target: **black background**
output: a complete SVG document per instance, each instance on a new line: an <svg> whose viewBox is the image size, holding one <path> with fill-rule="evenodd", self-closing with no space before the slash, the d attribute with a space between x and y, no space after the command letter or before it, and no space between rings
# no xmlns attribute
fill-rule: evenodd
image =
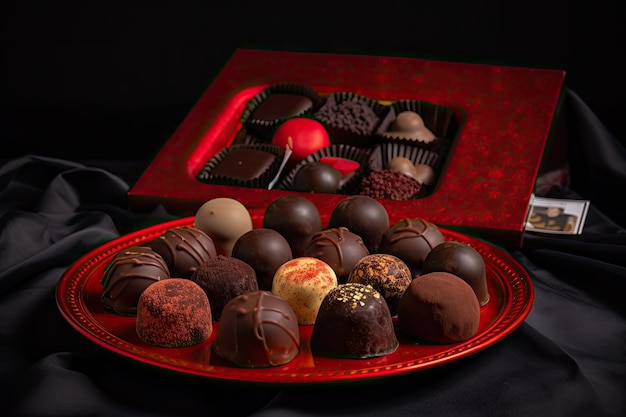
<svg viewBox="0 0 626 417"><path fill-rule="evenodd" d="M560 69L567 70L567 86L579 95L622 143L626 143L626 129L622 123L626 82L622 63L625 57L625 16L618 1L597 1L584 3L480 1L473 2L392 0L381 2L242 2L189 4L185 2L146 5L83 2L70 5L53 2L5 2L2 8L2 100L0 160L28 153L82 159L121 159L150 161L187 114L237 47L302 51L406 56L442 60Z"/></svg>

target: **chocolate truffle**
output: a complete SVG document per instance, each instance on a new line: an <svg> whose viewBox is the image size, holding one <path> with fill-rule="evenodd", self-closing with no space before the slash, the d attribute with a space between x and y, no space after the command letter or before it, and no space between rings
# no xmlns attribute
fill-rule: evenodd
<svg viewBox="0 0 626 417"><path fill-rule="evenodd" d="M390 254L396 256L405 262L411 271L413 277L420 274L424 260L430 251L445 240L443 235L436 225L421 218L404 218L395 223L383 234L379 248L379 252Z"/></svg>
<svg viewBox="0 0 626 417"><path fill-rule="evenodd" d="M279 266L285 262L293 258L290 246L286 239L278 232L272 229L264 228L257 228L244 233L235 243L232 253L232 257L242 260L251 266L255 271L259 289L262 290L271 291L272 283L274 275Z"/></svg>
<svg viewBox="0 0 626 417"><path fill-rule="evenodd" d="M161 255L168 266L171 277L182 278L189 278L201 264L216 256L216 248L212 239L205 233L201 230L194 227L186 226L172 227L166 231L154 241L150 245L153 250Z"/></svg>
<svg viewBox="0 0 626 417"><path fill-rule="evenodd" d="M207 234L214 242L217 253L226 256L231 256L232 252L232 248L236 240L242 235L253 228L252 219L247 209L243 204L236 200L231 198L221 197L223 198L215 198L205 202L196 212L194 222L194 226Z"/></svg>
<svg viewBox="0 0 626 417"><path fill-rule="evenodd" d="M352 195L339 202L332 211L328 226L328 228L346 227L352 232L360 236L370 253L376 253L383 234L390 226L389 217L388 213L384 205L377 200L371 197L363 195Z"/></svg>
<svg viewBox="0 0 626 417"><path fill-rule="evenodd" d="M237 296L227 303L224 308L215 343L215 351L218 356L241 367L267 367L283 365L294 359L300 353L300 341L299 328L295 313L287 301L266 291L257 291Z"/></svg>
<svg viewBox="0 0 626 417"><path fill-rule="evenodd" d="M331 126L341 128L360 135L368 135L372 133L380 121L379 117L368 103L360 100L345 100L338 102L332 95L316 114L322 122L326 123Z"/></svg>
<svg viewBox="0 0 626 417"><path fill-rule="evenodd" d="M216 257L209 260L202 264L194 273L190 279L201 287L206 294L210 302L213 320L219 321L224 307L231 299L241 294L258 290L258 285L255 272L253 268L245 262L239 259L222 255L217 255Z"/></svg>
<svg viewBox="0 0 626 417"><path fill-rule="evenodd" d="M413 177L421 184L428 186L432 186L435 182L436 176L434 169L430 166L426 164L416 164L414 168L414 173Z"/></svg>
<svg viewBox="0 0 626 417"><path fill-rule="evenodd" d="M275 120L288 118L302 114L313 107L313 103L311 99L305 96L296 94L290 94L272 93L265 98L256 108L253 112L250 118L254 120L275 121Z"/></svg>
<svg viewBox="0 0 626 417"><path fill-rule="evenodd" d="M137 303L142 292L153 283L170 277L168 267L161 255L146 246L131 246L121 251L110 260L105 267L101 281L102 289L101 301L106 308L120 315L135 316L137 311Z"/></svg>
<svg viewBox="0 0 626 417"><path fill-rule="evenodd" d="M309 200L303 197L295 195L288 195L279 197L272 201L265 210L262 227L272 229L278 231L288 241L291 248L293 257L297 257L301 256L310 239L313 234L322 230L322 225L320 213L316 206Z"/></svg>
<svg viewBox="0 0 626 417"><path fill-rule="evenodd" d="M362 195L366 195L378 199L388 199L396 201L400 201L407 200L417 195L421 189L421 186L415 179L395 170L384 169L379 171L372 171L362 179L357 192Z"/></svg>
<svg viewBox="0 0 626 417"><path fill-rule="evenodd" d="M389 254L383 254L377 253L366 256L354 265L348 277L347 282L359 283L371 286L381 294L387 303L392 316L397 314L397 305L403 293L410 284L412 280L411 272L405 263L397 257Z"/></svg>
<svg viewBox="0 0 626 417"><path fill-rule="evenodd" d="M480 320L480 308L478 300L470 285L455 275L445 272L432 272L414 279L402 296L398 305L397 319L399 331L422 341L441 343L450 343L463 341L469 339L477 333Z"/></svg>
<svg viewBox="0 0 626 417"><path fill-rule="evenodd" d="M309 244L304 250L303 255L320 259L328 264L335 272L339 283L345 283L351 270L356 263L369 253L360 236L353 233L344 227L339 227L320 231L312 236Z"/></svg>
<svg viewBox="0 0 626 417"><path fill-rule="evenodd" d="M422 118L418 113L411 111L403 111L398 114L392 123L389 131L385 132L383 136L395 138L399 138L412 140L416 140L427 143L434 141L436 137L433 132L427 128Z"/></svg>
<svg viewBox="0 0 626 417"><path fill-rule="evenodd" d="M207 339L213 331L211 311L206 294L198 285L187 279L179 278L172 278L156 282L147 288L142 294L138 302L136 329L138 336L145 342L152 345L163 347L184 347L197 344Z"/></svg>
<svg viewBox="0 0 626 417"><path fill-rule="evenodd" d="M277 156L269 152L257 149L252 149L244 147L232 147L216 165L210 172L211 176L216 176L244 181L250 181L261 177L271 166L275 161Z"/></svg>
<svg viewBox="0 0 626 417"><path fill-rule="evenodd" d="M415 164L409 159L405 157L400 156L392 158L390 161L388 161L385 168L394 171L398 171L412 178L415 178Z"/></svg>
<svg viewBox="0 0 626 417"><path fill-rule="evenodd" d="M468 283L474 291L482 308L490 299L487 284L485 263L480 253L470 246L464 243L453 241L447 241L436 246L425 258L421 273L424 274L431 272L449 272L459 277Z"/></svg>
<svg viewBox="0 0 626 417"><path fill-rule="evenodd" d="M381 295L372 286L356 283L347 283L339 285L328 293L320 306L310 339L311 350L314 355L337 358L360 359L383 356L394 352L399 345L390 313L387 304Z"/></svg>
<svg viewBox="0 0 626 417"><path fill-rule="evenodd" d="M305 192L332 193L336 193L340 187L342 182L342 175L338 170L331 166L321 162L310 162L299 167L294 177L293 184L294 190Z"/></svg>
<svg viewBox="0 0 626 417"><path fill-rule="evenodd" d="M338 284L335 272L327 263L319 259L311 257L299 257L288 261L279 267L274 276L271 293L286 300L293 309L300 325L312 325L315 321L320 305L327 293Z"/></svg>

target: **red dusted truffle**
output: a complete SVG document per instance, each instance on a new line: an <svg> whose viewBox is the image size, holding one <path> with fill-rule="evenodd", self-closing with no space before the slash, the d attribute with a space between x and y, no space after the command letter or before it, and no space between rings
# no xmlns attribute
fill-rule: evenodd
<svg viewBox="0 0 626 417"><path fill-rule="evenodd" d="M148 287L140 296L137 309L136 332L143 341L149 344L162 347L180 347L191 346L202 342L210 336L213 330L211 310L208 299L204 291L196 284L188 279L178 278L170 278L156 282Z"/></svg>
<svg viewBox="0 0 626 417"><path fill-rule="evenodd" d="M421 184L414 179L398 171L386 169L378 171L372 171L362 179L358 190L358 194L365 195L378 199L388 199L398 201L408 200L418 194L421 189Z"/></svg>

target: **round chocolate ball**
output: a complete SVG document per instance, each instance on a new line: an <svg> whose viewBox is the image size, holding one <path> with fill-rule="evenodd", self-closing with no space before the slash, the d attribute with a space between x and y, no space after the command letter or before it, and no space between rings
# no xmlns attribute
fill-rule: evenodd
<svg viewBox="0 0 626 417"><path fill-rule="evenodd" d="M378 252L394 255L404 261L411 271L413 277L418 276L421 272L424 260L433 248L445 241L445 238L437 226L432 223L421 218L405 218L400 220L387 229L381 239L381 241Z"/></svg>
<svg viewBox="0 0 626 417"><path fill-rule="evenodd" d="M470 246L460 242L452 241L448 241L437 245L426 257L422 269L422 274L433 272L446 272L451 273L459 277L468 283L475 292L481 306L486 305L490 298L487 285L485 263L480 253Z"/></svg>
<svg viewBox="0 0 626 417"><path fill-rule="evenodd" d="M227 256L231 255L234 242L244 233L252 229L253 227L251 216L246 207L240 202L234 199L222 197L223 198L215 198L205 202L196 212L194 222L194 226L204 232L211 237L215 244L216 250L218 254Z"/></svg>
<svg viewBox="0 0 626 417"><path fill-rule="evenodd" d="M244 234L236 241L232 251L232 257L239 259L247 263L255 270L259 288L260 290L271 291L273 277L278 267L288 260L292 259L292 253L288 242L280 233L275 230L266 228L259 228L248 231Z"/></svg>
<svg viewBox="0 0 626 417"><path fill-rule="evenodd" d="M345 283L350 272L356 263L369 254L368 250L362 241L361 237L351 232L346 227L340 227L320 231L312 236L308 246L304 250L303 256L313 257L321 260L327 263L335 272L339 283Z"/></svg>
<svg viewBox="0 0 626 417"><path fill-rule="evenodd" d="M352 232L360 236L370 253L376 253L383 234L390 226L388 213L384 205L377 200L369 196L361 195L354 195L346 198L338 203L336 207L334 208L329 221L328 228L345 227Z"/></svg>
<svg viewBox="0 0 626 417"><path fill-rule="evenodd" d="M428 186L432 186L435 182L436 176L434 169L430 166L426 164L416 164L414 167L413 179L414 178L421 184Z"/></svg>
<svg viewBox="0 0 626 417"><path fill-rule="evenodd" d="M216 246L210 236L201 230L190 226L171 227L149 245L156 252L160 254L168 266L171 277L178 278L189 278L197 269L203 263L217 256Z"/></svg>
<svg viewBox="0 0 626 417"><path fill-rule="evenodd" d="M296 191L326 193L336 193L340 187L342 179L341 173L333 167L327 164L319 162L310 162L301 166L295 174L293 182L293 186Z"/></svg>
<svg viewBox="0 0 626 417"><path fill-rule="evenodd" d="M297 257L301 256L310 239L313 234L322 230L322 225L320 213L316 206L309 200L303 197L295 195L288 195L279 197L272 201L265 210L262 227L275 230L281 234L288 242L292 252L292 257Z"/></svg>
<svg viewBox="0 0 626 417"><path fill-rule="evenodd" d="M397 171L402 173L410 177L415 178L415 164L409 159L405 157L394 157L387 163L386 168L393 171Z"/></svg>

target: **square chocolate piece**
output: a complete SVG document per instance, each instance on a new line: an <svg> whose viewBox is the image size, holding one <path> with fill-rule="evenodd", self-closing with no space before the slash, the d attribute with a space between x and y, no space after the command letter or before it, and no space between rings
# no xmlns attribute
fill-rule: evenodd
<svg viewBox="0 0 626 417"><path fill-rule="evenodd" d="M243 181L249 181L260 177L270 168L276 157L273 153L260 150L241 148L237 147L226 153L222 160L218 162L211 172L212 176L226 177Z"/></svg>
<svg viewBox="0 0 626 417"><path fill-rule="evenodd" d="M300 115L312 108L314 102L309 98L303 95L291 94L271 94L260 103L251 116L251 120L259 120L272 121Z"/></svg>

